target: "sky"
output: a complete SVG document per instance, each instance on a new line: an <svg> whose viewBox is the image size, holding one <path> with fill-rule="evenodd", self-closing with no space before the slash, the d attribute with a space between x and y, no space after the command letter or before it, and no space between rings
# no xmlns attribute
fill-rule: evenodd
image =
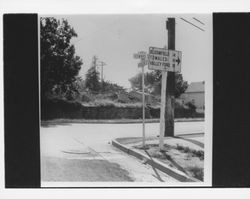
<svg viewBox="0 0 250 199"><path fill-rule="evenodd" d="M182 65L181 72L184 79L189 83L197 81L206 81L212 68L212 15L208 14L197 15L175 15L159 14L115 15L108 14L104 15L60 15L52 16L58 19L67 19L69 23L74 29L79 37L71 39L71 43L75 45L77 55L81 57L83 61L83 65L80 71L79 75L84 79L87 70L90 68L93 56L96 55L99 61L104 61L106 64L103 69L104 73L104 80L116 83L126 88L131 88L128 79L134 76L142 70L138 66L139 59L133 59L133 54L139 51L144 51L148 52L149 47L163 47L167 45L167 36L166 23L167 17L176 17L176 50L182 51ZM205 30L204 32L180 19L181 17L187 20ZM193 19L193 17L199 19L204 25ZM145 70L148 71L147 66Z"/></svg>

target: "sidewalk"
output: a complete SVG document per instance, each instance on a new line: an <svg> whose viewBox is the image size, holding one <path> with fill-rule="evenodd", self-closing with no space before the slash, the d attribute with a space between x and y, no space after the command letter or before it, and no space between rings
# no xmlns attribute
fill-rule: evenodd
<svg viewBox="0 0 250 199"><path fill-rule="evenodd" d="M199 137L191 138L190 136L187 138L181 136L179 137L169 137L165 138L164 143L164 151L160 151L158 146L159 142L159 138L154 137L150 137L146 138L146 149L142 148L142 137L136 137L118 138L112 141L113 146L114 146L126 153L135 157L141 160L146 164L148 164L162 171L181 182L199 182L203 181L204 155L204 142L202 133Z"/></svg>

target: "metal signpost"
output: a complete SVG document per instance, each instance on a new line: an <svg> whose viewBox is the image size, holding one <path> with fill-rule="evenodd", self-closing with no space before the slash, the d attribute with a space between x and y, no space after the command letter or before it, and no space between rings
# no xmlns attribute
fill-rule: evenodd
<svg viewBox="0 0 250 199"><path fill-rule="evenodd" d="M181 52L179 51L169 50L165 48L161 48L151 47L149 49L148 61L148 65L149 69L154 70L160 70L162 71L161 96L161 101L160 122L160 129L159 146L160 150L163 150L164 142L163 137L164 139L165 125L165 107L166 95L167 79L168 71L173 72L180 72L181 70Z"/></svg>
<svg viewBox="0 0 250 199"><path fill-rule="evenodd" d="M143 125L142 132L143 130L143 134L142 145L144 149L145 147L145 101L144 84L144 67L147 63L146 56L147 58L147 53L143 51L141 51L136 54L134 54L134 58L136 59L140 59L140 63L138 63L138 67L141 67L142 69L142 115Z"/></svg>

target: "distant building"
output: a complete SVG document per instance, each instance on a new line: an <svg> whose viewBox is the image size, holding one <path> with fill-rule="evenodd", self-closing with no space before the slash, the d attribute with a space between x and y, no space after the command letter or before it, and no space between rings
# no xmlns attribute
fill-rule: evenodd
<svg viewBox="0 0 250 199"><path fill-rule="evenodd" d="M181 95L180 98L181 99L183 104L185 104L189 102L193 103L196 107L197 108L196 111L199 112L204 112L205 108L205 83L204 81L202 82L192 82L188 87L184 94Z"/></svg>

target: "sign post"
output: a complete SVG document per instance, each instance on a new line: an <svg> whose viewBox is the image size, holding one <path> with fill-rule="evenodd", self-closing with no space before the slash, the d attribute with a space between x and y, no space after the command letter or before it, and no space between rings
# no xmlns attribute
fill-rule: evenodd
<svg viewBox="0 0 250 199"><path fill-rule="evenodd" d="M167 78L168 72L166 71L162 71L162 81L161 86L162 84L161 89L161 101L160 118L160 131L159 142L159 146L160 150L163 150L164 144L164 140L165 124L165 110L166 94Z"/></svg>
<svg viewBox="0 0 250 199"><path fill-rule="evenodd" d="M140 59L140 63L138 63L138 67L141 67L142 69L142 121L143 119L142 126L142 135L143 133L142 139L143 137L142 142L142 147L145 148L145 96L144 89L145 91L144 78L144 67L147 63L146 56L147 55L146 52L142 51L141 51L136 54L134 54L134 58L136 59Z"/></svg>
<svg viewBox="0 0 250 199"><path fill-rule="evenodd" d="M143 147L145 147L145 100L144 85L144 66L140 67L142 68L142 107L143 111L142 115L143 125Z"/></svg>
<svg viewBox="0 0 250 199"><path fill-rule="evenodd" d="M148 61L148 65L149 69L154 70L161 70L162 72L161 94L161 102L160 123L160 127L159 146L160 150L163 150L164 146L164 142L165 130L167 127L165 121L165 116L166 112L165 109L169 107L166 107L166 92L167 84L168 72L180 72L181 70L181 52L179 51L170 50L165 48L161 48L151 47L149 49ZM169 111L171 110L166 110Z"/></svg>

